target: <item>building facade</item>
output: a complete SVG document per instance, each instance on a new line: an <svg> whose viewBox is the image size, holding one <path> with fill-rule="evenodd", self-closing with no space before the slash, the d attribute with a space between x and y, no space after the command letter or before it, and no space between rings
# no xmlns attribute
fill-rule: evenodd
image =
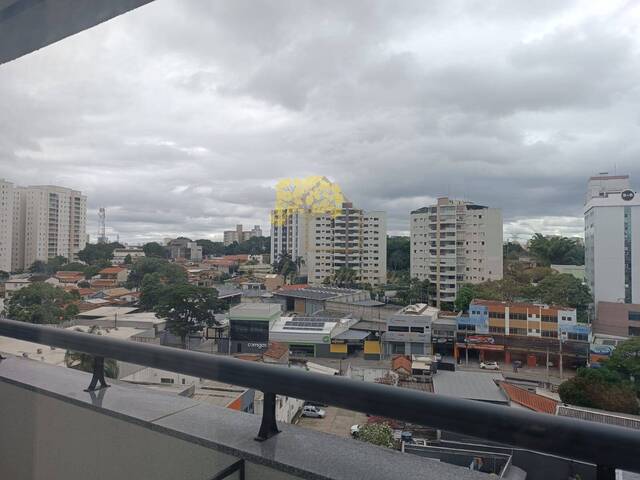
<svg viewBox="0 0 640 480"><path fill-rule="evenodd" d="M476 299L470 303L468 316L458 316L458 330L481 334L492 333L508 335L515 335L558 338L588 341L590 330L588 324L578 323L576 309L539 304L515 303Z"/></svg>
<svg viewBox="0 0 640 480"><path fill-rule="evenodd" d="M289 215L284 214L284 221L271 225L271 258L275 261L286 253L300 265L299 274L308 276L308 283L318 285L342 268L350 268L356 272L355 282L379 285L386 283L386 212L366 212L353 206L351 202L344 202L338 215L326 214L312 214L308 212L296 212Z"/></svg>
<svg viewBox="0 0 640 480"><path fill-rule="evenodd" d="M585 276L596 305L601 301L631 304L640 304L640 196L633 191L627 175L610 176L602 175L589 178L584 212L585 222Z"/></svg>
<svg viewBox="0 0 640 480"><path fill-rule="evenodd" d="M432 324L437 320L439 312L437 308L431 307L425 304L418 304L405 307L389 318L386 323L386 331L381 334L383 352L384 358L389 358L393 355L430 355L432 352L431 338Z"/></svg>
<svg viewBox="0 0 640 480"><path fill-rule="evenodd" d="M640 305L615 302L608 302L600 301L597 305L596 317L593 322L593 330L594 334L609 335L619 337L625 337L640 336Z"/></svg>
<svg viewBox="0 0 640 480"><path fill-rule="evenodd" d="M235 242L240 243L247 241L251 238L258 237L262 237L262 231L260 226L256 225L249 231L243 231L243 224L237 224L235 230L228 230L223 232L223 238L225 247Z"/></svg>
<svg viewBox="0 0 640 480"><path fill-rule="evenodd" d="M12 271L12 258L13 226L14 200L14 188L13 184L0 178L0 271L8 272Z"/></svg>
<svg viewBox="0 0 640 480"><path fill-rule="evenodd" d="M86 197L77 191L57 186L36 186L24 187L14 186L8 182L0 179L0 268L9 271L25 270L36 260L46 261L54 256L62 256L72 261L78 260L77 253L84 248L86 243Z"/></svg>
<svg viewBox="0 0 640 480"><path fill-rule="evenodd" d="M427 279L436 286L436 305L453 302L461 285L465 283L479 283L490 280L500 280L503 274L503 256L502 252L503 236L502 214L500 209L490 208L459 200L452 200L445 197L438 199L436 205L422 208L411 212L410 219L410 270L411 278Z"/></svg>

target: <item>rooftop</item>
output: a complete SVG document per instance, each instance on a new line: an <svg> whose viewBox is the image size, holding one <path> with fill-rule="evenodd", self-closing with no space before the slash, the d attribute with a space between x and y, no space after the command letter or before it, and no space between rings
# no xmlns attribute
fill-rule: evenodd
<svg viewBox="0 0 640 480"><path fill-rule="evenodd" d="M83 312L78 314L78 318L92 318L109 317L113 317L116 315L122 316L128 314L137 310L135 307L105 306Z"/></svg>
<svg viewBox="0 0 640 480"><path fill-rule="evenodd" d="M477 305L505 307L525 308L530 309L543 309L566 310L575 310L575 308L568 307L557 305L535 304L531 303L511 302L495 300L473 299L470 304Z"/></svg>
<svg viewBox="0 0 640 480"><path fill-rule="evenodd" d="M503 376L499 373L472 372L460 371L448 371L440 370L433 377L434 393L473 400L495 403L508 404L508 399L495 382L497 380L503 380Z"/></svg>
<svg viewBox="0 0 640 480"><path fill-rule="evenodd" d="M232 307L229 312L229 316L230 320L243 319L255 319L272 320L279 316L281 312L281 307L279 304L267 303L245 303Z"/></svg>
<svg viewBox="0 0 640 480"><path fill-rule="evenodd" d="M292 290L290 289L280 289L274 292L274 295L313 300L326 300L340 297L360 292L360 290L334 287L317 287L305 286L307 287Z"/></svg>
<svg viewBox="0 0 640 480"><path fill-rule="evenodd" d="M528 390L506 382L498 381L499 385L511 401L516 403L531 410L542 413L555 414L558 402L550 398L531 392Z"/></svg>

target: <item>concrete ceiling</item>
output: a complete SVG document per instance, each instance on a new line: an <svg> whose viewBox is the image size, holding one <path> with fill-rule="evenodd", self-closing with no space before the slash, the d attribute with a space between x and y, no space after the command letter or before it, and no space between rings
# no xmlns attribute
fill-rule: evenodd
<svg viewBox="0 0 640 480"><path fill-rule="evenodd" d="M148 3L154 0L0 0L0 64L8 62L89 28Z"/></svg>

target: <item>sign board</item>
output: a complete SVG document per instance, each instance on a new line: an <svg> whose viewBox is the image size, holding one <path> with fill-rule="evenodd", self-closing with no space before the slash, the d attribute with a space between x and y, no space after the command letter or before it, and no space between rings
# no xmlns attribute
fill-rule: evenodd
<svg viewBox="0 0 640 480"><path fill-rule="evenodd" d="M635 197L635 193L631 190L624 190L621 194L622 199L625 201L631 201Z"/></svg>

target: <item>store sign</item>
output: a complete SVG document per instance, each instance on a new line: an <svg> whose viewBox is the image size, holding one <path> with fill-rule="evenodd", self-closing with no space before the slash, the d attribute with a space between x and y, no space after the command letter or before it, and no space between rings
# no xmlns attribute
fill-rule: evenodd
<svg viewBox="0 0 640 480"><path fill-rule="evenodd" d="M472 335L467 337L466 341L469 343L480 344L478 343L487 344L494 344L495 342L494 338L492 337L476 335Z"/></svg>
<svg viewBox="0 0 640 480"><path fill-rule="evenodd" d="M626 190L621 193L621 196L624 201L631 201L635 197L635 193L631 190Z"/></svg>
<svg viewBox="0 0 640 480"><path fill-rule="evenodd" d="M252 348L266 349L267 348L267 344L265 343L247 343L247 347Z"/></svg>

